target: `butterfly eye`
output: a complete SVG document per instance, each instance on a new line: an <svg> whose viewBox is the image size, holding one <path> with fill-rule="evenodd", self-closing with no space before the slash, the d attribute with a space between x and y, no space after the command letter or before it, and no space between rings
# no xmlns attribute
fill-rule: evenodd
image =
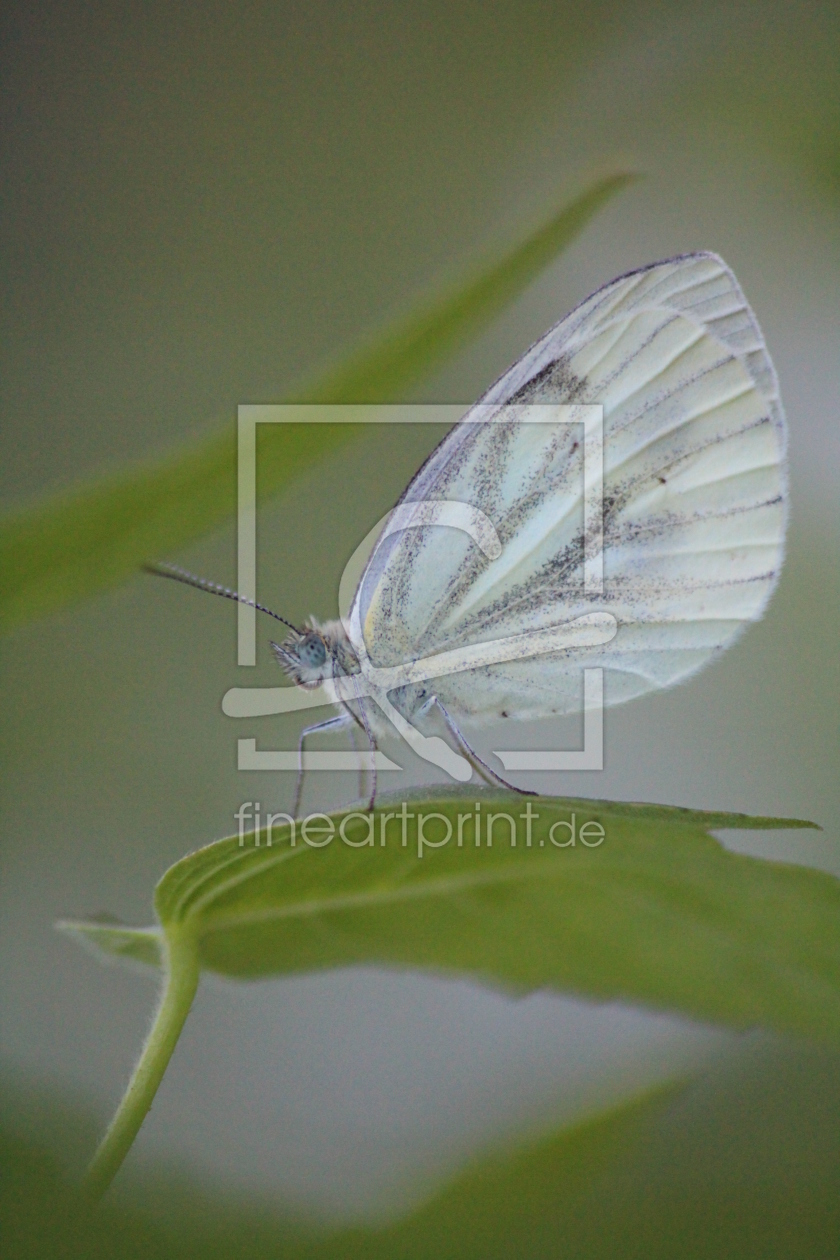
<svg viewBox="0 0 840 1260"><path fill-rule="evenodd" d="M297 646L297 654L301 664L310 667L317 668L324 664L326 659L326 650L323 640L314 633L305 637Z"/></svg>

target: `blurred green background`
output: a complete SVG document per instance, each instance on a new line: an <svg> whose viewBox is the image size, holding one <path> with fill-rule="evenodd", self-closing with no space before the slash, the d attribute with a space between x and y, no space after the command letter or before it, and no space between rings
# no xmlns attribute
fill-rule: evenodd
<svg viewBox="0 0 840 1260"><path fill-rule="evenodd" d="M840 611L840 319L840 9L827 4L519 3L133 6L7 4L3 18L3 503L8 509L233 423L238 402L276 401L422 292L544 215L602 171L634 168L647 176L612 202L569 250L478 342L414 394L420 400L469 403L540 333L599 284L632 267L690 249L714 249L733 266L762 325L778 370L790 425L792 506L788 563L768 614L720 663L684 687L607 714L607 768L600 774L532 776L539 790L814 818L825 832L726 835L727 845L840 873L837 616ZM675 1017L539 994L518 1001L457 981L360 969L241 987L205 982L156 1104L122 1176L143 1202L148 1170L175 1168L209 1195L342 1221L392 1219L489 1145L581 1117L689 1071L703 1074L693 1145L651 1138L640 1194L682 1173L679 1194L633 1201L654 1220L697 1219L697 1254L753 1254L748 1221L767 1213L760 1194L734 1201L731 1234L714 1235L709 1174L731 1096L796 1097L815 1076L803 1051L694 1026ZM3 641L2 1050L11 1127L76 1171L117 1100L150 1017L154 979L102 968L52 932L55 917L104 911L146 923L154 880L182 853L229 831L241 800L288 808L291 777L236 773L236 736L255 735L260 747L292 747L297 724L275 718L235 724L219 708L228 686L278 682L262 634L257 670L236 669L234 609L141 576L112 593L18 631ZM355 544L395 499L437 435L420 427L393 435L376 432L322 465L260 511L260 594L288 618L334 615L338 577ZM830 1129L814 1101L779 1109L769 1172L766 1136L754 1125L726 1184L803 1185L802 1221L838 1197ZM225 583L235 578L233 523L174 559ZM356 793L352 776L310 779L306 808L339 805ZM521 731L519 739L572 746L581 729L574 720ZM830 1255L793 1223L775 1234L782 1255ZM405 784L422 782L428 769L399 749ZM805 1134L795 1116L817 1117Z"/></svg>

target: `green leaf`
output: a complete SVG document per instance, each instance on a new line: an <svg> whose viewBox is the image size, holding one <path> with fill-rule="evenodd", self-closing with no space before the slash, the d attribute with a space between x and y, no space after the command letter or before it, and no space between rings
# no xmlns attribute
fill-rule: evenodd
<svg viewBox="0 0 840 1260"><path fill-rule="evenodd" d="M152 1217L137 1201L136 1189L103 1206L94 1214L79 1211L78 1195L31 1137L0 1132L4 1220L11 1253L29 1256L125 1256L127 1239L133 1243L132 1256L243 1260L273 1257L326 1260L336 1257L474 1257L532 1255L530 1250L505 1250L505 1246L574 1221L575 1210L615 1163L632 1151L634 1139L662 1112L674 1088L644 1095L520 1149L477 1161L407 1218L385 1227L358 1226L325 1228L316 1222L238 1205L231 1195L213 1195L173 1178L171 1170L159 1169L141 1183L144 1201L157 1205Z"/></svg>
<svg viewBox="0 0 840 1260"><path fill-rule="evenodd" d="M221 840L176 862L157 885L156 908L164 931L196 939L202 968L244 979L365 963L471 975L480 982L521 991L547 987L603 999L622 999L742 1028L754 1025L840 1042L840 881L822 872L727 853L708 831L715 828L755 829L809 826L795 821L643 805L537 798L533 803L532 844L526 845L523 797L490 792L458 794L456 789L445 797L415 797L408 801L405 848L397 806L383 799L374 816L344 811L331 817L335 837L323 848L312 848L285 824L274 826L269 848L266 832ZM129 953L121 935L111 927L82 926L88 940L109 953ZM444 815L452 825L452 840L442 848L418 848L418 814L426 815L422 833L433 841L445 835ZM506 814L516 823L517 845L512 847L504 817L493 822L493 845L486 845L487 817ZM481 799L482 844L474 845L474 801ZM598 836L599 823L605 840L594 848L581 843L581 827L590 841ZM573 817L576 843L560 849L555 843L569 838ZM373 833L374 845L352 848ZM463 845L456 845L460 816Z"/></svg>
<svg viewBox="0 0 840 1260"><path fill-rule="evenodd" d="M219 841L175 863L159 882L154 901L164 936L166 980L156 1016L128 1089L86 1175L86 1191L93 1199L105 1192L140 1129L191 1007L201 969L240 979L362 964L432 969L519 991L550 988L600 999L622 999L740 1028L756 1025L840 1043L840 881L823 873L730 854L709 833L710 829L811 826L797 821L639 805L452 790L447 797L418 795L400 806L385 799L373 814L352 809L295 823L279 814L272 829ZM64 923L64 929L111 956L150 958L152 928L129 941L119 925Z"/></svg>
<svg viewBox="0 0 840 1260"><path fill-rule="evenodd" d="M835 1255L840 1231L840 1143L840 1062L837 1055L800 1043L777 1043L755 1038L710 1065L696 1081L630 1099L549 1134L531 1136L478 1156L442 1187L425 1184L426 1200L399 1220L351 1225L301 1219L299 1203L283 1208L276 1189L271 1206L194 1182L189 1172L146 1163L97 1214L81 1213L75 1188L61 1174L68 1150L88 1142L94 1119L58 1099L43 1097L0 1136L2 1212L7 1252L28 1257L151 1257L176 1260L340 1260L488 1260L568 1256L581 1260L673 1260L677 1256L699 1260L778 1260ZM60 1150L62 1158L52 1163L46 1151Z"/></svg>
<svg viewBox="0 0 840 1260"><path fill-rule="evenodd" d="M48 501L0 522L0 628L6 630L125 580L146 561L168 556L218 525L235 511L236 447L234 431L228 430L164 462L139 468ZM603 179L504 254L494 258L452 290L425 303L351 355L347 361L297 391L293 400L328 404L396 402L417 381L462 346L499 314L576 236L606 201L627 184L632 176L619 174ZM358 436L360 425L267 426L260 440L260 489L263 494L277 493L331 449Z"/></svg>
<svg viewBox="0 0 840 1260"><path fill-rule="evenodd" d="M673 1260L677 1257L759 1260L836 1255L840 1224L837 1057L806 1047L764 1048L734 1071L731 1063L679 1092L673 1088L638 1098L512 1152L501 1152L477 1162L412 1216L380 1232L351 1230L306 1252L312 1259L353 1255L357 1260L435 1256L437 1260L505 1260L509 1257L621 1257L630 1260Z"/></svg>
<svg viewBox="0 0 840 1260"><path fill-rule="evenodd" d="M477 272L457 290L409 315L328 376L306 396L312 401L322 403L349 402L392 403L433 367L467 343L474 335L513 301L571 243L605 203L637 177L628 173L620 173L600 180L501 259Z"/></svg>
<svg viewBox="0 0 840 1260"><path fill-rule="evenodd" d="M769 1049L766 1045L737 1064L721 1064L703 1080L639 1097L516 1149L483 1155L412 1215L382 1230L351 1228L310 1247L283 1252L321 1260L351 1256L357 1259L507 1260L511 1257L576 1257L674 1260L678 1257L764 1260L836 1255L840 1223L837 1056L802 1046Z"/></svg>

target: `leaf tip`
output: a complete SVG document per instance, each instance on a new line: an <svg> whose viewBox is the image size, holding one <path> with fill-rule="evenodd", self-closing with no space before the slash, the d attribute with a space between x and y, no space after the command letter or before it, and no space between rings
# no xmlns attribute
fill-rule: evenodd
<svg viewBox="0 0 840 1260"><path fill-rule="evenodd" d="M100 916L95 918L80 920L61 919L54 923L55 929L73 940L102 961L110 962L115 960L126 963L162 968L164 960L164 946L162 934L158 928L133 928L125 925L111 916Z"/></svg>

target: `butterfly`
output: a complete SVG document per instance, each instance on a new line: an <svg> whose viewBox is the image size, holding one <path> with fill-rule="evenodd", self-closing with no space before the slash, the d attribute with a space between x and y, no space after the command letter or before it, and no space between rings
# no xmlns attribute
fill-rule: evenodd
<svg viewBox="0 0 840 1260"><path fill-rule="evenodd" d="M299 748L311 734L348 725L363 731L372 751L384 732L395 729L424 754L463 780L475 770L484 778L513 789L470 745L458 724L548 717L581 709L581 670L604 670L604 703L611 706L691 677L763 614L782 566L787 514L786 429L776 374L756 320L731 270L713 253L699 252L659 262L621 276L596 291L534 344L440 442L405 490L358 583L348 618L297 627L261 604L255 606L289 627L284 642L272 645L278 662L298 687L330 686L339 714L302 731ZM595 535L579 426L524 422L530 409L558 406L602 407ZM239 594L169 565L150 565L149 570L238 601ZM464 510L477 527L441 528L456 509ZM598 583L587 582L594 535L597 543ZM369 804L373 808L377 788L373 770ZM301 770L293 814L300 806Z"/></svg>

